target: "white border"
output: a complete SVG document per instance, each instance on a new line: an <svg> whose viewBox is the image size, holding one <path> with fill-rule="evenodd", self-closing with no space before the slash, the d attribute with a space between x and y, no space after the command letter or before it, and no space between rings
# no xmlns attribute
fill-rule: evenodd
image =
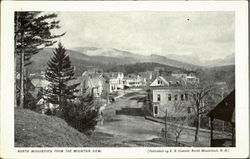
<svg viewBox="0 0 250 159"><path fill-rule="evenodd" d="M0 157L5 158L77 158L139 158L164 158L168 157L173 158L181 157L190 158L204 157L223 158L247 158L249 154L249 99L248 82L249 81L248 58L248 3L244 1L230 2L196 2L189 2L185 1L181 2L147 1L122 1L118 2L104 1L81 2L71 1L39 1L35 2L27 1L3 1L1 11L1 85L1 132ZM178 150L189 149L205 149L203 148L173 148L169 147L163 148L69 148L72 149L100 149L102 153L27 153L17 153L18 148L14 148L14 82L14 32L13 34L14 26L14 11L21 11L23 10L32 11L36 10L43 11L235 11L235 46L236 68L236 148L229 148L229 153L148 153L149 149L156 150L167 150L174 149ZM67 149L65 148L52 148L55 149ZM36 148L26 148L30 150ZM52 149L50 148L41 148L44 149ZM218 149L216 148L207 148L210 149Z"/></svg>

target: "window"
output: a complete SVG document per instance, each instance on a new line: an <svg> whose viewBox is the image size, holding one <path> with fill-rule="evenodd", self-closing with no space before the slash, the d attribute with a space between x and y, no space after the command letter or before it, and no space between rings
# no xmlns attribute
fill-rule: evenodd
<svg viewBox="0 0 250 159"><path fill-rule="evenodd" d="M188 94L185 94L185 100L188 101Z"/></svg>
<svg viewBox="0 0 250 159"><path fill-rule="evenodd" d="M171 101L171 94L168 94L168 100Z"/></svg>
<svg viewBox="0 0 250 159"><path fill-rule="evenodd" d="M174 95L175 100L178 100L178 95L176 95L178 94Z"/></svg>
<svg viewBox="0 0 250 159"><path fill-rule="evenodd" d="M181 94L181 100L184 101L184 96L185 95Z"/></svg>
<svg viewBox="0 0 250 159"><path fill-rule="evenodd" d="M162 84L162 81L160 80L158 80L158 84Z"/></svg>
<svg viewBox="0 0 250 159"><path fill-rule="evenodd" d="M188 107L188 111L187 109L189 115L191 112L191 107Z"/></svg>
<svg viewBox="0 0 250 159"><path fill-rule="evenodd" d="M153 107L156 108L154 110L154 114L158 114L158 107L157 106Z"/></svg>
<svg viewBox="0 0 250 159"><path fill-rule="evenodd" d="M160 101L161 99L160 94L158 94L157 97L157 101Z"/></svg>

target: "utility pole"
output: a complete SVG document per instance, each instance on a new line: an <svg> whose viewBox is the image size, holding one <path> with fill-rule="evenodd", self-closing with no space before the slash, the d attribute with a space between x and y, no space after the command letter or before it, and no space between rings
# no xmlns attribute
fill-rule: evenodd
<svg viewBox="0 0 250 159"><path fill-rule="evenodd" d="M224 132L224 127L225 123L226 122L222 121L222 132ZM224 92L224 88L222 86L222 95L221 96L223 101L223 97L224 95L223 96Z"/></svg>
<svg viewBox="0 0 250 159"><path fill-rule="evenodd" d="M167 138L167 109L166 107L165 116L165 134L164 132L165 136L163 137Z"/></svg>

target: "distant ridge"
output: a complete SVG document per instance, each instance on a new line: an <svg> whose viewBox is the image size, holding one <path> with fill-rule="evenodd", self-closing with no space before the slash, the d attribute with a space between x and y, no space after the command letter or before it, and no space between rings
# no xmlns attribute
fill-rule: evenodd
<svg viewBox="0 0 250 159"><path fill-rule="evenodd" d="M108 69L116 70L112 67L117 67L121 68L122 65L132 65L138 63L153 63L168 66L179 69L192 70L202 69L207 67L194 65L179 61L168 58L167 57L154 54L147 56L145 56L113 48L105 49L94 47L83 47L79 48L75 48L74 50L67 49L67 52L71 59L72 63L75 68L76 75L80 75L84 71L92 67L96 67L102 69ZM39 72L46 69L48 61L53 54L54 48L45 48L37 54L32 57L33 64L29 66L30 72L34 73ZM221 66L216 63L212 63L208 67ZM232 55L227 58L234 62L234 57L232 53ZM222 62L218 61L221 65ZM227 65L227 63L223 63L224 64ZM92 54L92 56L89 55Z"/></svg>
<svg viewBox="0 0 250 159"><path fill-rule="evenodd" d="M234 65L235 63L235 54L233 53L231 54L226 56L226 57L213 60L208 60L204 62L200 61L201 60L197 57L193 55L181 55L171 54L167 55L169 59L178 60L182 62L193 63L191 64L198 65L204 67L222 66L229 65Z"/></svg>
<svg viewBox="0 0 250 159"><path fill-rule="evenodd" d="M127 51L120 50L115 48L105 48L87 47L78 47L76 48L72 48L72 50L76 51L89 56L103 56L113 58L117 58L121 59L122 58L126 58L126 61L127 59L129 64L130 62L128 61L135 62L153 62L167 65L176 67L183 68L194 69L199 68L199 66L183 62L179 62L181 61L171 59L164 56L153 54L146 56L134 53Z"/></svg>

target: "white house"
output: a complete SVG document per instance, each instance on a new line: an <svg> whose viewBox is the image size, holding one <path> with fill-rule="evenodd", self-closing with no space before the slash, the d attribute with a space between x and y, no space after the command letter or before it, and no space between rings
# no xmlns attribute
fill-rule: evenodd
<svg viewBox="0 0 250 159"><path fill-rule="evenodd" d="M125 85L129 87L139 87L145 85L146 85L145 79L143 77L142 78L140 74L136 75L134 74L130 74L128 75L124 78L125 80Z"/></svg>
<svg viewBox="0 0 250 159"><path fill-rule="evenodd" d="M186 78L186 82L192 84L199 84L200 83L200 79L193 74L189 74Z"/></svg>
<svg viewBox="0 0 250 159"><path fill-rule="evenodd" d="M110 92L115 92L119 90L120 89L124 89L125 84L125 80L124 75L122 72L117 72L113 73L105 73L104 75L108 77L109 78Z"/></svg>
<svg viewBox="0 0 250 159"><path fill-rule="evenodd" d="M164 117L167 113L167 116L172 116L174 117L180 110L186 115L193 112L192 111L192 107L190 101L189 95L188 94L188 90L191 88L187 88L184 81L180 78L179 78L172 76L158 76L150 85L150 89L149 89L147 98L148 104L148 109L151 114L155 117ZM177 107L181 107L181 109L177 109Z"/></svg>
<svg viewBox="0 0 250 159"><path fill-rule="evenodd" d="M185 82L181 79L171 76L157 76L155 80L150 84L150 87L163 86L178 85L184 84L182 83Z"/></svg>
<svg viewBox="0 0 250 159"><path fill-rule="evenodd" d="M85 88L87 92L91 94L96 98L100 98L102 94L105 89L104 83L107 81L104 79L102 74L96 73L92 73L84 72L82 75L82 77L78 77L78 81L80 84L81 93Z"/></svg>

